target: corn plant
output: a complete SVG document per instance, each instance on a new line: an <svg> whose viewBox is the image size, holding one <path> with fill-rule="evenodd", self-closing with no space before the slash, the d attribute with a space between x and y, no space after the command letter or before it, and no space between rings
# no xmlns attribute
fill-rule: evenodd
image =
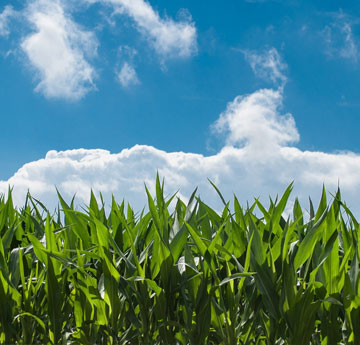
<svg viewBox="0 0 360 345"><path fill-rule="evenodd" d="M321 199L316 211L311 201L308 214L302 209L298 200L294 202L292 214L285 216L292 185L287 188L281 197L270 201L267 208L256 199L253 204L242 207L235 195L232 205L224 199L217 187L213 185L225 206L219 214L193 192L187 205L175 196L164 198L164 184L157 175L155 196L145 187L149 207L137 213L123 201L120 205L113 199L110 207L106 209L103 199L100 204L92 193L87 207L82 211L75 209L73 200L68 204L59 193L59 208L53 213L28 193L24 207L14 208L10 189L7 195L0 198L0 344L177 344L181 345L216 344L232 345L239 344L287 344L292 345L315 344L360 344L360 320L359 247L360 225L341 197L339 189L329 205L324 187Z"/></svg>

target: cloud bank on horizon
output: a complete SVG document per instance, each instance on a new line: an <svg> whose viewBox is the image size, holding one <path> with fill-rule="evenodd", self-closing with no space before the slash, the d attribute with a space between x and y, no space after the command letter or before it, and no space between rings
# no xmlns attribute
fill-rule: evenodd
<svg viewBox="0 0 360 345"><path fill-rule="evenodd" d="M261 89L251 94L237 97L230 103L213 126L214 131L225 133L228 142L216 155L206 156L194 153L167 152L141 144L114 154L102 149L91 150L79 149L64 151L49 151L45 158L24 165L8 181L0 181L0 191L6 193L9 185L14 187L13 194L16 205L22 205L28 188L32 194L50 207L56 207L57 201L55 186L69 200L75 193L79 204L88 202L91 188L97 195L101 191L108 206L113 194L119 202L124 198L138 211L146 205L144 182L153 192L156 172L165 178L166 193L171 194L179 190L178 195L186 200L197 186L201 198L220 208L221 204L208 178L218 186L226 198L231 199L234 192L242 202L251 201L254 196L267 200L268 195L274 196L287 186L291 181L295 181L295 193L303 203L309 195L320 194L323 182L330 191L334 192L339 184L348 203L355 206L360 199L356 191L360 186L360 156L353 153L330 153L303 151L289 144L300 139L292 114L281 114L283 94L281 89Z"/></svg>
<svg viewBox="0 0 360 345"><path fill-rule="evenodd" d="M287 81L286 71L287 67L275 47L261 52L247 50L243 52L255 75L274 84L274 88L263 88L248 94L238 96L228 103L216 122L211 125L213 132L225 139L225 146L214 155L206 156L197 153L167 152L148 145L136 145L115 154L101 149L78 149L63 151L49 151L44 158L26 164L6 181L0 181L0 193L7 193L9 186L13 187L13 195L16 205L21 206L28 190L50 208L54 208L57 204L55 185L68 200L76 193L78 203L88 202L91 188L96 194L101 192L108 204L113 194L119 202L124 197L137 211L146 204L144 181L152 190L157 170L164 179L167 193L171 194L179 190L178 195L186 199L197 186L199 195L205 200L213 200L215 206L221 204L208 178L216 184L228 200L235 192L242 202L251 201L254 196L266 199L269 194L274 196L287 186L291 181L295 181L295 194L304 202L308 196L320 195L322 183L332 192L339 184L348 203L355 207L360 200L356 189L360 187L360 155L350 152L327 153L314 151L304 151L294 146L300 139L294 117L283 111L284 88ZM24 36L20 46L36 76L38 83L35 89L47 98L59 98L69 100L79 100L96 87L97 72L90 61L96 57L99 44L95 33L76 23L67 9L67 1L34 0L28 4L21 14L31 24L32 32ZM197 54L197 29L191 18L180 21L162 17L145 0L83 0L87 3L100 3L111 7L114 16L128 16L136 29L160 58L160 63L172 58L188 58ZM115 78L124 88L141 83L129 52L115 71ZM0 15L0 35L9 36L9 18L17 15L11 7L7 7ZM339 50L341 57L352 58L357 55L350 26L344 26L345 43L352 47L351 56L346 56ZM330 46L333 39L331 33L339 28L335 24L324 31Z"/></svg>

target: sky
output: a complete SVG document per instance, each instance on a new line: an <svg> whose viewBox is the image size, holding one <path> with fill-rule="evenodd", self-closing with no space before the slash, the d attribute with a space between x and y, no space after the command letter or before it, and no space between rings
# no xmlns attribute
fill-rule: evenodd
<svg viewBox="0 0 360 345"><path fill-rule="evenodd" d="M242 0L217 1L113 0L0 0L0 194L12 187L15 203L21 207L28 190L51 208L57 205L56 187L68 201L75 193L78 204L88 202L91 188L97 196L101 191L108 205L112 194L119 202L124 198L138 211L146 204L145 184L153 191L157 170L164 181L169 196L175 191L185 202L197 186L199 197L218 208L221 203L208 179L216 183L228 201L234 192L243 204L257 196L264 201L281 193L294 180L294 194L306 205L308 197L318 200L323 183L331 194L340 186L345 201L356 213L360 200L360 143L358 134L360 126L360 3L356 1Z"/></svg>

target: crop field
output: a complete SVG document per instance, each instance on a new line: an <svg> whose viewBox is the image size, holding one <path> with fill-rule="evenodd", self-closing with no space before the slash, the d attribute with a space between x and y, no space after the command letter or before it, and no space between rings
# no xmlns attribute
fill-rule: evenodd
<svg viewBox="0 0 360 345"><path fill-rule="evenodd" d="M296 199L290 214L286 217L292 185L266 208L256 199L252 205L241 206L236 197L230 202L225 201L214 185L225 206L221 213L216 212L193 193L187 205L176 197L164 198L164 185L156 178L156 195L152 196L147 189L148 209L136 214L129 205L113 201L107 212L103 202L98 203L93 194L87 207L80 211L75 209L73 202L66 203L59 193L59 210L52 215L42 203L28 195L23 208L14 208L10 193L0 198L0 344L13 344L202 344L286 344L293 345L316 344L360 344L360 322L359 249L360 225L340 197L340 190L328 203L324 189L318 207L306 205L307 212Z"/></svg>

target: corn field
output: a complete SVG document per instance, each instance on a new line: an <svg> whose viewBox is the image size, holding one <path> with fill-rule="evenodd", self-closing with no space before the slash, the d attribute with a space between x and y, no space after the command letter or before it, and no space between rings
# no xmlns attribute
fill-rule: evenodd
<svg viewBox="0 0 360 345"><path fill-rule="evenodd" d="M103 201L99 204L92 192L89 205L83 211L75 210L73 199L68 205L59 194L59 208L52 215L42 203L28 194L23 208L14 208L11 193L0 198L0 344L192 344L260 344L286 344L293 345L316 344L360 344L360 295L359 291L360 225L341 198L339 190L328 205L324 188L318 208L314 208L311 202L306 213L296 199L289 216L283 216L288 209L291 184L281 197L271 200L267 209L256 198L252 205L242 208L235 195L232 203L225 201L218 189L214 186L224 204L223 212L217 213L193 193L187 205L175 196L164 198L164 183L156 179L156 195L152 196L145 187L148 199L148 208L137 214L125 203L118 204L114 199L107 213Z"/></svg>

